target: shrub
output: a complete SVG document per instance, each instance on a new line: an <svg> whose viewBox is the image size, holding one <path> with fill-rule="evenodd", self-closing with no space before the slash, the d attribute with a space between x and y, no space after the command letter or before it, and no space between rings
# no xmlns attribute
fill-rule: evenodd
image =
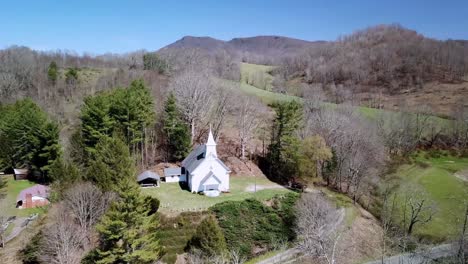
<svg viewBox="0 0 468 264"><path fill-rule="evenodd" d="M213 216L209 216L203 220L197 228L195 235L191 239L188 244L188 249L194 250L198 249L206 255L211 256L224 255L227 251L227 247L225 238L216 220Z"/></svg>
<svg viewBox="0 0 468 264"><path fill-rule="evenodd" d="M229 201L218 204L214 206L210 209L216 216L218 223L224 234L227 243L231 250L235 250L245 257L253 257L253 248L260 248L266 250L271 249L273 244L279 242L288 241L292 227L284 219L279 216L283 214L287 215L288 210L281 211L277 211L269 207L254 199L249 199L242 201Z"/></svg>

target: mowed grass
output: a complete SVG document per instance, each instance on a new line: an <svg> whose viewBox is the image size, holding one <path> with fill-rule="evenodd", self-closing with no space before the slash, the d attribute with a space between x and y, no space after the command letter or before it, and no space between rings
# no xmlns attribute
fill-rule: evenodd
<svg viewBox="0 0 468 264"><path fill-rule="evenodd" d="M292 191L270 181L264 177L230 176L230 193L224 193L217 197L209 197L198 194L193 194L187 190L183 190L178 183L168 183L162 182L161 187L151 188L143 188L142 190L143 194L154 196L159 199L161 203L161 207L160 211L164 213L187 211L200 211L205 210L215 204L226 201L238 201L250 198L255 198L259 200L267 200L278 194L284 194ZM246 190L247 186L254 186L256 182L258 188L256 192L250 192Z"/></svg>
<svg viewBox="0 0 468 264"><path fill-rule="evenodd" d="M40 214L44 212L45 208L39 208L17 209L16 206L16 199L18 195L22 190L30 187L36 184L35 183L27 180L21 180L15 181L13 175L5 175L0 177L6 180L7 184L5 191L6 195L4 199L0 200L0 209L5 216L10 216L25 217L35 213L39 213Z"/></svg>
<svg viewBox="0 0 468 264"><path fill-rule="evenodd" d="M436 207L437 211L431 222L424 225L416 225L415 230L415 234L437 241L445 240L454 236L460 227L460 220L464 213L464 207L463 203L468 197L468 184L454 175L458 171L466 170L468 167L468 158L455 157L450 155L435 157L429 157L426 152L420 152L412 158L414 163L400 166L395 174L400 182L400 186L395 191L395 193L402 193L409 184L413 184L425 190Z"/></svg>

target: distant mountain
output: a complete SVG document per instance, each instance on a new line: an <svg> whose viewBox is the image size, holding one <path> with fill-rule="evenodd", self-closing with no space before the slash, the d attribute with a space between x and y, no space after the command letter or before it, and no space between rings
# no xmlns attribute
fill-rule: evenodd
<svg viewBox="0 0 468 264"><path fill-rule="evenodd" d="M189 49L197 49L208 53L209 54L214 54L221 51L225 51L231 54L235 54L239 56L253 56L269 58L271 59L291 55L295 55L309 48L323 45L328 42L322 41L316 41L314 42L291 38L280 36L259 36L243 38L237 38L227 41L220 40L209 37L203 37L185 36L179 40L162 48L157 52L162 53L167 53L172 50Z"/></svg>

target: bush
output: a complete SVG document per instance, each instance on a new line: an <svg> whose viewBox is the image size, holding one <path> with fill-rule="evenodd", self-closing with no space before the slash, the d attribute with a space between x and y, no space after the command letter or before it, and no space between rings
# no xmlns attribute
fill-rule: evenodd
<svg viewBox="0 0 468 264"><path fill-rule="evenodd" d="M216 220L213 216L209 216L203 220L197 228L195 235L191 239L188 244L188 249L193 250L199 249L204 254L208 256L216 256L225 254L227 251L227 247L225 238Z"/></svg>
<svg viewBox="0 0 468 264"><path fill-rule="evenodd" d="M25 247L20 251L19 250L18 256L22 261L22 263L27 264L38 264L40 263L39 258L41 249L40 246L41 246L42 234L40 231L37 235L33 236L33 237Z"/></svg>
<svg viewBox="0 0 468 264"><path fill-rule="evenodd" d="M281 210L276 210L267 206L256 200L252 199L248 199L243 201L229 201L218 204L214 206L210 209L216 216L218 223L224 234L227 243L231 250L235 250L245 257L253 257L253 248L260 248L266 250L272 249L273 245L279 242L284 242L290 239L292 230L290 212L285 202L283 207L280 205ZM284 220L281 216L285 217Z"/></svg>
<svg viewBox="0 0 468 264"><path fill-rule="evenodd" d="M160 201L157 198L149 196L146 196L144 199L144 201L145 205L149 207L148 217L150 215L151 215L155 214L158 210L160 205Z"/></svg>

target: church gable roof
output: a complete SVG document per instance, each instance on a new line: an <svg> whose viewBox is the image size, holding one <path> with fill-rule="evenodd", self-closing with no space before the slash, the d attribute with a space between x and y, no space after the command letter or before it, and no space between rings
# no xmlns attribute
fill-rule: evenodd
<svg viewBox="0 0 468 264"><path fill-rule="evenodd" d="M203 161L205 157L206 146L204 145L200 145L194 149L182 162L183 167L190 172L194 172L192 171L197 168Z"/></svg>

